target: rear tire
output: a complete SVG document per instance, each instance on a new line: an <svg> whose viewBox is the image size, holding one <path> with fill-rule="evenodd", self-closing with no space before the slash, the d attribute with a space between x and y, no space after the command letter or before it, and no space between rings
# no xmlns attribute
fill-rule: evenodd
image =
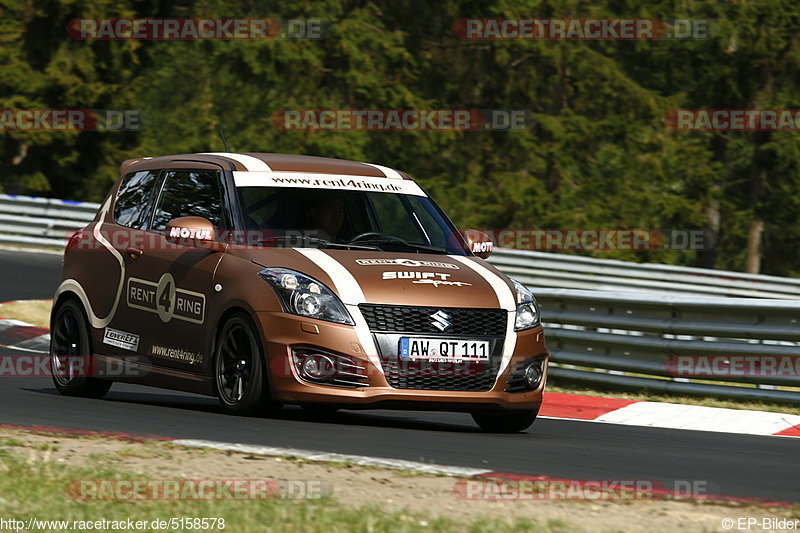
<svg viewBox="0 0 800 533"><path fill-rule="evenodd" d="M484 431L492 433L515 433L523 431L531 426L538 416L539 409L538 407L532 410L508 410L497 412L473 412L471 415L476 424Z"/></svg>
<svg viewBox="0 0 800 533"><path fill-rule="evenodd" d="M262 415L278 407L270 399L269 383L264 361L264 353L259 333L249 316L243 313L237 313L229 318L221 328L216 344L214 363L214 380L218 398L224 410L228 413L243 416Z"/></svg>
<svg viewBox="0 0 800 533"><path fill-rule="evenodd" d="M101 398L111 389L112 381L88 377L94 368L88 324L83 307L74 300L70 299L59 305L51 318L50 369L54 384L59 393L66 396L93 398ZM81 370L77 376L72 375L76 367Z"/></svg>

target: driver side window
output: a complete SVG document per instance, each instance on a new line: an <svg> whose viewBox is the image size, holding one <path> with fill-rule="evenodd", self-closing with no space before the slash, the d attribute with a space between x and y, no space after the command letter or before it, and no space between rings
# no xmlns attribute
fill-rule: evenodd
<svg viewBox="0 0 800 533"><path fill-rule="evenodd" d="M212 171L167 171L165 177L161 192L157 202L152 225L153 230L164 230L168 222L175 218L187 216L198 216L208 219L217 229L228 229L225 212L219 173Z"/></svg>

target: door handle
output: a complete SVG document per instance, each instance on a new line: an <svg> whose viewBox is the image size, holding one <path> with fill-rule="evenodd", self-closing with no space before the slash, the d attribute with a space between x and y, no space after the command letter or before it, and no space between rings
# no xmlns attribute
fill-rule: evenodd
<svg viewBox="0 0 800 533"><path fill-rule="evenodd" d="M134 248L128 248L124 250L129 256L132 260L134 260L138 258L142 255L143 255L143 250Z"/></svg>

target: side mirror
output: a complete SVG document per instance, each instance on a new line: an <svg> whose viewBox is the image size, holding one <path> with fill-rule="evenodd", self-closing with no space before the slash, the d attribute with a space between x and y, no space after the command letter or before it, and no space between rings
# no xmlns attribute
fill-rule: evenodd
<svg viewBox="0 0 800 533"><path fill-rule="evenodd" d="M176 244L215 251L222 251L228 246L216 240L216 231L212 223L205 218L193 216L175 218L169 221L166 226L166 239Z"/></svg>
<svg viewBox="0 0 800 533"><path fill-rule="evenodd" d="M469 229L464 231L464 237L470 251L477 256L483 259L487 259L491 254L493 250L493 242L491 237L485 233L478 230Z"/></svg>

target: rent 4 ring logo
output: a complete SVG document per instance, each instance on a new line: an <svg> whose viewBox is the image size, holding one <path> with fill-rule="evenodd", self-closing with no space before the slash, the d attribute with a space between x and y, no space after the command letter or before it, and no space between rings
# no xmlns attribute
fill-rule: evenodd
<svg viewBox="0 0 800 533"><path fill-rule="evenodd" d="M138 110L115 109L0 109L0 131L137 131L143 129L142 116Z"/></svg>
<svg viewBox="0 0 800 533"><path fill-rule="evenodd" d="M200 324L204 322L206 300L203 294L183 289L177 287L172 275L166 272L160 279L158 283L132 277L128 279L127 294L127 305L132 308L158 314L162 321L166 323L174 318L185 321Z"/></svg>

